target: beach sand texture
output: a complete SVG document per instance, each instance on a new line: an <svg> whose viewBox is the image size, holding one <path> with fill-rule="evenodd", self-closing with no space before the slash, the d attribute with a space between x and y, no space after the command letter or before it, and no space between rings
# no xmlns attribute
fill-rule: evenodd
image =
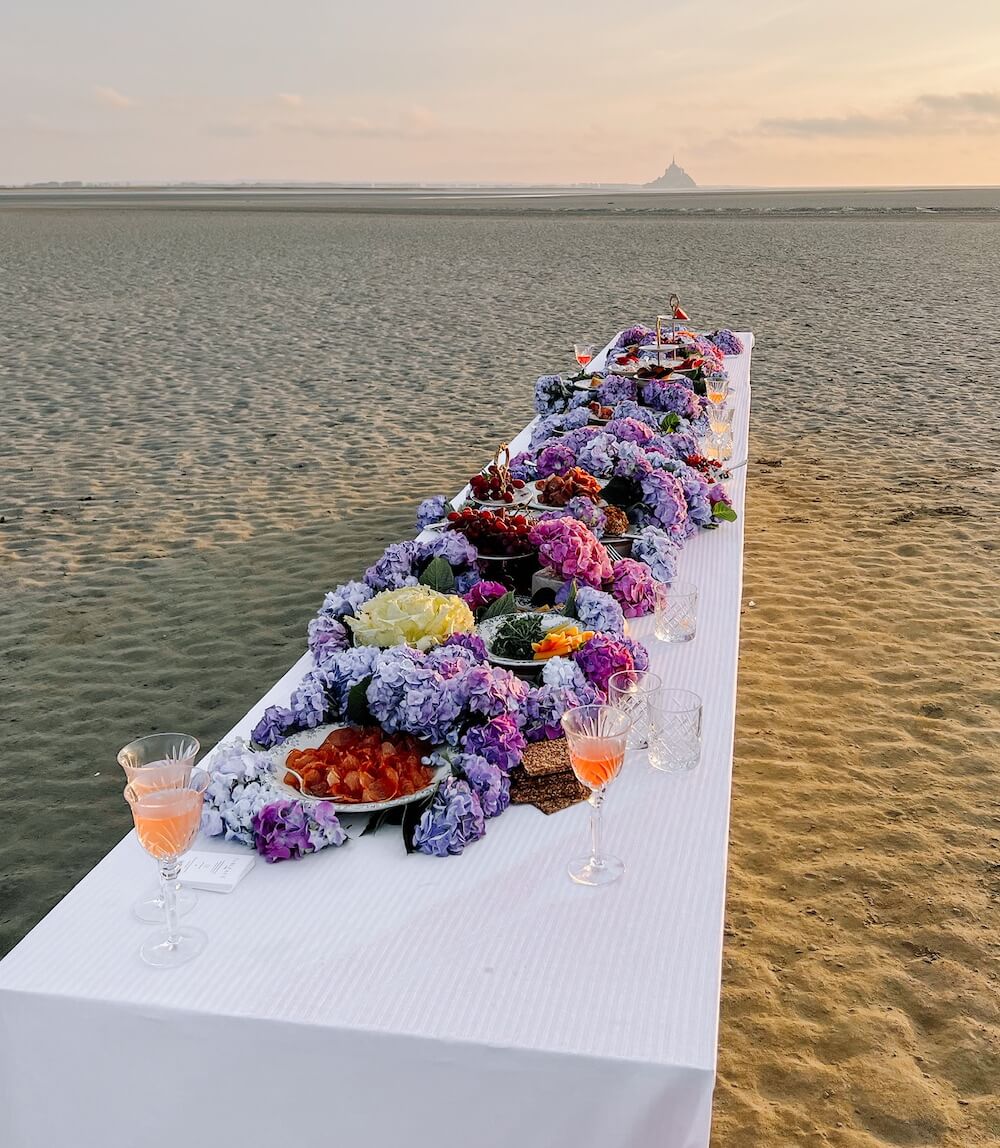
<svg viewBox="0 0 1000 1148"><path fill-rule="evenodd" d="M531 382L539 372L568 368L571 343L652 315L673 287L699 323L757 331L741 670L715 1141L719 1147L936 1145L970 1148L1000 1143L1000 752L998 516L1000 354L995 300L1000 224L983 221L674 220L391 215L57 210L0 212L0 394L4 452L0 485L0 769L6 830L0 846L0 950L13 944L130 826L114 751L137 733L182 727L211 745L301 653L306 623L328 587L361 571L387 542L409 534L417 500L451 491L531 415Z"/></svg>

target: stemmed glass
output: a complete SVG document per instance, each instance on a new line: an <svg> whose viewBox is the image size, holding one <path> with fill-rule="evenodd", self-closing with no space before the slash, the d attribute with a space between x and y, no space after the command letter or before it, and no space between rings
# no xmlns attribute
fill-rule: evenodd
<svg viewBox="0 0 1000 1148"><path fill-rule="evenodd" d="M208 772L194 771L183 786L140 790L131 782L123 792L131 808L138 839L143 848L159 863L164 928L158 930L140 947L140 957L150 965L166 968L182 964L199 955L207 942L207 936L202 930L189 926L179 927L176 901L181 858L191 846L200 826L203 798L210 781Z"/></svg>
<svg viewBox="0 0 1000 1148"><path fill-rule="evenodd" d="M642 749L646 747L648 735L647 708L647 698L650 692L657 690L664 685L661 678L656 672L633 670L616 671L608 679L608 701L628 714L632 724L627 743L629 749Z"/></svg>
<svg viewBox="0 0 1000 1148"><path fill-rule="evenodd" d="M585 340L583 340L574 344L574 354L577 362L581 368L586 367L594 357L596 353L596 346Z"/></svg>
<svg viewBox="0 0 1000 1148"><path fill-rule="evenodd" d="M711 404L717 406L723 403L729 393L728 376L724 373L714 373L708 375L705 380L706 390L706 396Z"/></svg>
<svg viewBox="0 0 1000 1148"><path fill-rule="evenodd" d="M138 738L124 746L117 755L117 761L124 770L129 785L138 793L182 787L188 784L195 759L200 749L200 742L191 735L169 731ZM162 920L165 906L161 893L138 901L132 907L133 914L141 921L156 924ZM192 891L176 887L176 911L179 916L185 915L193 909L198 899Z"/></svg>
<svg viewBox="0 0 1000 1148"><path fill-rule="evenodd" d="M601 851L601 809L608 785L619 772L623 763L631 721L626 711L610 705L586 705L567 711L562 718L571 764L577 779L591 791L588 799L591 805L591 850L589 855L574 860L569 867L569 876L578 883L591 886L600 886L612 883L624 873L625 865L619 858Z"/></svg>

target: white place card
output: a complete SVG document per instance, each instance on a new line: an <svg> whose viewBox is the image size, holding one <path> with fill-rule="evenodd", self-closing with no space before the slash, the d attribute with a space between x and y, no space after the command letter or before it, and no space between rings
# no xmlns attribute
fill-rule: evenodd
<svg viewBox="0 0 1000 1148"><path fill-rule="evenodd" d="M181 864L180 883L184 886L192 889L226 893L231 892L254 865L255 859L252 855L243 856L226 853L204 852L190 852Z"/></svg>

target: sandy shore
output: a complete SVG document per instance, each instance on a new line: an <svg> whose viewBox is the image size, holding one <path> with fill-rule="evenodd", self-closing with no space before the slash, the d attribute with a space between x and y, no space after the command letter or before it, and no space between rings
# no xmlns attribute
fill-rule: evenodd
<svg viewBox="0 0 1000 1148"><path fill-rule="evenodd" d="M0 390L6 426L0 505L0 683L5 832L0 844L0 951L12 945L129 827L114 751L137 733L181 726L212 745L301 653L305 624L327 588L361 570L387 542L408 534L419 497L457 488L499 441L529 419L531 379L566 365L573 338L614 330L661 298L663 271L648 252L670 250L677 287L705 322L755 328L753 445L715 1145L721 1147L926 1145L973 1148L1000 1143L1000 915L998 448L995 283L1000 227L988 223L686 222L676 230L655 221L356 217L335 215L0 211L1 299L9 321L0 334ZM944 322L952 347L939 353L934 328Z"/></svg>

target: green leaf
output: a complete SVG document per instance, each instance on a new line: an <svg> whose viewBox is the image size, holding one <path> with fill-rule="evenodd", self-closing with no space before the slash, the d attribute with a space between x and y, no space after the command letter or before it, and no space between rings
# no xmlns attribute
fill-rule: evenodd
<svg viewBox="0 0 1000 1148"><path fill-rule="evenodd" d="M627 511L641 501L641 491L638 485L634 480L622 477L615 477L601 490L601 496L604 501Z"/></svg>
<svg viewBox="0 0 1000 1148"><path fill-rule="evenodd" d="M737 520L737 515L734 509L729 505L720 502L715 504L713 508L713 517L720 520L732 522Z"/></svg>
<svg viewBox="0 0 1000 1148"><path fill-rule="evenodd" d="M348 693L346 711L347 719L354 724L364 726L375 724L368 705L367 696L367 689L372 680L371 674L350 689Z"/></svg>
<svg viewBox="0 0 1000 1148"><path fill-rule="evenodd" d="M577 583L575 579L571 581L569 592L566 601L563 605L561 611L566 616L572 618L576 618Z"/></svg>
<svg viewBox="0 0 1000 1148"><path fill-rule="evenodd" d="M410 803L403 806L402 825L402 837L407 854L414 852L413 836L423 814L433 801L437 791L437 789L427 797L419 801Z"/></svg>
<svg viewBox="0 0 1000 1148"><path fill-rule="evenodd" d="M674 433L678 428L680 424L680 417L674 412L670 412L664 416L660 423L661 429L667 433Z"/></svg>
<svg viewBox="0 0 1000 1148"><path fill-rule="evenodd" d="M482 621L492 618L515 613L517 612L517 606L514 593L509 591L486 607L479 620Z"/></svg>
<svg viewBox="0 0 1000 1148"><path fill-rule="evenodd" d="M439 592L444 593L451 593L455 591L456 581L454 573L450 565L443 557L437 556L430 561L418 578L419 583Z"/></svg>

